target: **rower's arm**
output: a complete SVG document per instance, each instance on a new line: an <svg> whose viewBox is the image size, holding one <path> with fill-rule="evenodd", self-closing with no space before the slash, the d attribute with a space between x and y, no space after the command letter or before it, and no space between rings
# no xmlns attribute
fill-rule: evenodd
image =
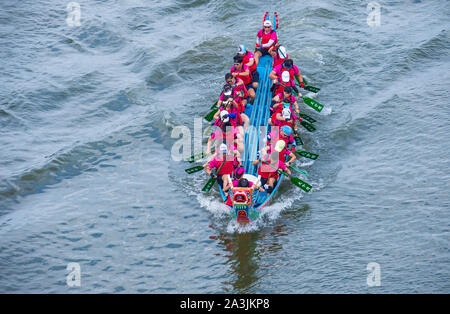
<svg viewBox="0 0 450 314"><path fill-rule="evenodd" d="M298 77L299 82L303 83L303 78L300 72L297 74L297 79Z"/></svg>
<svg viewBox="0 0 450 314"><path fill-rule="evenodd" d="M290 166L296 158L296 155L295 154L291 152L289 155L290 158L288 162L289 164Z"/></svg>
<svg viewBox="0 0 450 314"><path fill-rule="evenodd" d="M275 71L273 71L269 74L269 78L273 80L277 79L277 75Z"/></svg>
<svg viewBox="0 0 450 314"><path fill-rule="evenodd" d="M212 141L211 136L208 140L207 145L206 153L208 156L211 152L211 145Z"/></svg>
<svg viewBox="0 0 450 314"><path fill-rule="evenodd" d="M296 113L299 114L300 113L299 106L296 100L294 104L294 105Z"/></svg>

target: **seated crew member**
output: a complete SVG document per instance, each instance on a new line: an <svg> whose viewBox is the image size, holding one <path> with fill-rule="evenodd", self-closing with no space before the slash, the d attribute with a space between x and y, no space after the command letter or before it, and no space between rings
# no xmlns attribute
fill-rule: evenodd
<svg viewBox="0 0 450 314"><path fill-rule="evenodd" d="M238 55L243 57L243 63L249 67L252 78L252 86L255 91L257 89L259 81L259 74L257 70L257 66L253 53L248 50L247 49L245 45L239 45L238 50Z"/></svg>
<svg viewBox="0 0 450 314"><path fill-rule="evenodd" d="M248 104L247 103L248 92L242 80L238 78L236 78L230 73L226 73L225 78L227 84L231 85L233 92L236 92L239 96L240 100L244 107Z"/></svg>
<svg viewBox="0 0 450 314"><path fill-rule="evenodd" d="M226 196L228 196L228 190L232 187L232 183L229 179L229 175L233 173L238 156L239 153L235 150L229 151L226 144L222 143L219 147L219 153L209 162L205 168L205 172L212 177L217 178L218 185L220 185Z"/></svg>
<svg viewBox="0 0 450 314"><path fill-rule="evenodd" d="M232 68L230 69L230 73L236 78L242 79L247 90L249 97L249 102L252 103L255 97L255 91L252 85L252 78L251 73L249 67L243 64L243 58L242 56L236 55L234 58L234 64Z"/></svg>
<svg viewBox="0 0 450 314"><path fill-rule="evenodd" d="M293 114L295 111L296 115L300 115L299 105L298 105L296 97L292 94L292 89L290 86L286 86L283 90L283 92L274 95L273 99L272 99L274 103L279 103L283 101L285 99L289 99L291 105L290 108ZM293 104L294 108L291 108Z"/></svg>
<svg viewBox="0 0 450 314"><path fill-rule="evenodd" d="M296 158L295 154L293 152L286 148L286 144L283 140L279 140L276 144L275 146L271 145L265 146L261 151L262 155L269 155L274 151L278 152L279 154L279 159L283 162L285 163L286 167L288 167L293 163ZM290 158L288 162L286 162L286 155Z"/></svg>
<svg viewBox="0 0 450 314"><path fill-rule="evenodd" d="M229 96L224 95L224 101L222 105L219 109L214 116L214 120L218 121L220 115L225 109L232 125L237 128L241 135L244 136L244 130L247 130L249 124L249 120L248 116L244 112L245 108L240 101L239 95L233 98Z"/></svg>
<svg viewBox="0 0 450 314"><path fill-rule="evenodd" d="M272 24L270 20L265 20L263 24L263 28L258 31L257 36L255 48L255 53L254 55L256 64L259 65L259 59L261 56L270 55L274 48L278 42L277 38L277 34L272 28Z"/></svg>
<svg viewBox="0 0 450 314"><path fill-rule="evenodd" d="M291 127L287 125L285 125L280 128L276 127L272 127L272 131L268 134L267 139L267 145L271 145L271 143L275 143L279 140L283 140L285 143L287 148L293 151L294 153L296 146L296 144L294 138L292 134L293 132Z"/></svg>
<svg viewBox="0 0 450 314"><path fill-rule="evenodd" d="M287 59L289 59L289 57L284 46L279 46L276 50L276 52L273 58L273 68L274 68L280 64L281 64Z"/></svg>
<svg viewBox="0 0 450 314"><path fill-rule="evenodd" d="M226 143L229 150L235 150L244 151L243 138L239 132L236 128L232 126L231 122L229 120L229 116L223 119L224 122L221 127L215 130L208 139L207 146L205 153L210 156L211 150L212 141L215 140L217 141L217 146L222 143ZM227 113L223 115L224 118Z"/></svg>
<svg viewBox="0 0 450 314"><path fill-rule="evenodd" d="M286 59L284 62L276 66L269 75L269 76L272 80L276 80L281 78L281 76L284 71L288 71L290 76L290 82L289 86L291 86L298 94L298 90L295 85L295 81L294 80L296 76L300 83L300 85L303 89L306 86L303 82L303 78L297 66L294 65L292 59Z"/></svg>
<svg viewBox="0 0 450 314"><path fill-rule="evenodd" d="M279 179L279 174L277 170L282 170L289 174L291 173L289 169L287 169L285 164L279 158L279 153L275 151L269 155L263 156L259 159L256 160L251 164L256 165L261 164L258 169L258 173L261 177L261 185L264 187L268 194L271 194Z"/></svg>

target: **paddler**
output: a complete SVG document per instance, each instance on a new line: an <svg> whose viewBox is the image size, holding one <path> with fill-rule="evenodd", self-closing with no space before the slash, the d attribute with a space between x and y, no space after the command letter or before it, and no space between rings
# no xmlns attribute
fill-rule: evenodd
<svg viewBox="0 0 450 314"><path fill-rule="evenodd" d="M271 143L277 143L279 139L284 141L286 145L286 147L294 152L296 147L296 144L293 135L292 127L288 126L289 125L285 125L280 128L278 127L272 127L272 131L268 134L267 139L267 145L271 145Z"/></svg>
<svg viewBox="0 0 450 314"><path fill-rule="evenodd" d="M252 103L255 97L255 91L252 85L252 78L251 74L250 69L249 67L243 64L243 57L238 55L237 54L234 58L234 63L233 67L230 69L230 73L234 76L233 77L241 79L244 83L245 87L247 90L249 97L249 102Z"/></svg>
<svg viewBox="0 0 450 314"><path fill-rule="evenodd" d="M242 56L244 65L248 66L249 67L252 78L252 86L255 91L257 89L259 81L259 74L257 70L257 65L253 53L248 50L247 49L245 45L239 45L237 55Z"/></svg>
<svg viewBox="0 0 450 314"><path fill-rule="evenodd" d="M222 143L226 143L229 150L235 150L244 151L243 138L237 129L233 127L229 120L229 117L225 117L226 112L222 115L223 123L221 127L216 129L211 135L208 140L206 149L205 153L210 156L211 152L211 146L214 139L218 142L217 146Z"/></svg>
<svg viewBox="0 0 450 314"><path fill-rule="evenodd" d="M234 94L235 91L239 97L240 100L244 107L247 105L248 92L242 80L238 78L236 78L230 73L226 73L225 78L226 83L229 84L232 88Z"/></svg>
<svg viewBox="0 0 450 314"><path fill-rule="evenodd" d="M283 102L287 98L290 105L291 112L296 114L297 115L301 114L300 113L299 106L296 98L292 93L292 89L290 86L286 86L283 91L275 95L272 100L273 100L274 104Z"/></svg>
<svg viewBox="0 0 450 314"><path fill-rule="evenodd" d="M293 60L291 59L287 59L282 63L273 68L272 72L270 73L269 78L270 78L275 81L281 81L282 74L286 71L289 73L290 79L289 86L291 86L298 94L298 90L296 86L294 80L296 76L299 82L300 82L300 86L304 89L305 85L303 82L303 78L297 66L293 64Z"/></svg>
<svg viewBox="0 0 450 314"><path fill-rule="evenodd" d="M256 160L251 164L256 165L261 164L258 169L258 173L261 177L261 185L264 187L268 194L271 194L279 179L279 174L277 170L282 170L289 174L291 173L284 163L279 158L279 152L275 151L269 155L263 156L259 159Z"/></svg>
<svg viewBox="0 0 450 314"><path fill-rule="evenodd" d="M264 189L263 189L245 178L244 179L245 169L242 167L237 167L239 168L235 169L233 182L232 180L233 187L241 187L248 188L246 187L253 188L257 188L262 192L264 192Z"/></svg>
<svg viewBox="0 0 450 314"><path fill-rule="evenodd" d="M232 187L232 183L230 179L229 181L229 176L233 173L235 166L239 159L239 153L234 150L228 150L227 145L223 143L219 147L219 153L209 162L205 168L205 172L212 177L217 178L218 185L220 185L226 196L228 196L228 190Z"/></svg>
<svg viewBox="0 0 450 314"><path fill-rule="evenodd" d="M284 46L279 46L278 48L277 46L276 52L273 57L273 68L281 64L287 59L289 59L286 49Z"/></svg>
<svg viewBox="0 0 450 314"><path fill-rule="evenodd" d="M259 63L259 57L267 55L271 55L275 47L278 42L277 38L277 34L272 28L272 22L269 20L265 20L263 24L263 28L258 31L256 40L255 51L254 58L255 56L255 61L258 66Z"/></svg>
<svg viewBox="0 0 450 314"><path fill-rule="evenodd" d="M293 163L296 158L296 156L293 152L286 148L286 144L283 140L279 140L278 142L277 140L275 147L271 145L269 145L265 147L261 150L262 155L269 155L274 151L275 151L279 153L279 159L283 162L285 163L286 167L288 167ZM287 155L290 159L286 163L286 157Z"/></svg>
<svg viewBox="0 0 450 314"><path fill-rule="evenodd" d="M226 110L227 115L230 119L231 124L238 129L242 136L244 136L244 129L247 130L249 124L249 120L248 116L244 113L245 109L243 105L240 101L239 96L235 95L234 99L229 95L225 95L224 92L223 103L219 109L214 116L214 118L216 121L215 125L217 125L218 119L222 112ZM231 91L227 92L231 94Z"/></svg>

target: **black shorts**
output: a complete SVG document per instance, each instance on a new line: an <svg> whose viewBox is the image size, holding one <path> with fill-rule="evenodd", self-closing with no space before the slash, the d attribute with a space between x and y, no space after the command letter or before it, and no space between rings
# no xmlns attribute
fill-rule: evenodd
<svg viewBox="0 0 450 314"><path fill-rule="evenodd" d="M245 85L245 86L248 92L249 89L253 89L255 92L255 90L252 85L252 83L251 83L247 85Z"/></svg>
<svg viewBox="0 0 450 314"><path fill-rule="evenodd" d="M253 78L252 83L254 82L259 83L259 74L257 70L256 70L251 73L251 74Z"/></svg>
<svg viewBox="0 0 450 314"><path fill-rule="evenodd" d="M255 50L261 52L262 56L269 55L270 55L268 47L267 49L265 48L260 48L262 47L258 48Z"/></svg>
<svg viewBox="0 0 450 314"><path fill-rule="evenodd" d="M264 185L267 184L268 181L269 180L261 177L260 181L261 183L261 187L265 188L264 187ZM275 181L273 187L275 187L277 185L278 179L275 179Z"/></svg>

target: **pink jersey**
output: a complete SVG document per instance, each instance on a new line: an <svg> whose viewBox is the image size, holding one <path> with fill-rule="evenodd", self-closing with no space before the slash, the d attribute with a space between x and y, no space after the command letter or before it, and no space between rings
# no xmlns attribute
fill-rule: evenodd
<svg viewBox="0 0 450 314"><path fill-rule="evenodd" d="M284 69L283 64L280 64L274 68L273 69L277 76L279 81L281 82L281 80L282 72L287 71L290 73L290 77L291 81L290 80L291 86L295 86L295 81L294 83L295 76L299 75L300 72L299 71L298 67L295 65L294 64L292 68L285 68Z"/></svg>
<svg viewBox="0 0 450 314"><path fill-rule="evenodd" d="M254 59L254 56L252 52L248 51L247 51L243 58L243 64L246 64L250 62L250 59ZM257 68L257 67L255 60L252 66L250 66L250 71L252 72L256 70Z"/></svg>
<svg viewBox="0 0 450 314"><path fill-rule="evenodd" d="M260 29L257 34L257 37L260 41L261 39L261 48L266 49L268 49L275 45L277 42L277 33L273 30L269 33L265 33L264 29ZM268 44L271 39L273 41L272 45L268 46L267 44Z"/></svg>
<svg viewBox="0 0 450 314"><path fill-rule="evenodd" d="M217 175L232 174L234 170L234 165L235 159L233 155L229 155L226 160L225 163L221 156L217 156L212 159L209 163L208 166L210 169L214 169L219 170L220 167L220 171L218 171Z"/></svg>
<svg viewBox="0 0 450 314"><path fill-rule="evenodd" d="M247 71L245 70L249 70L249 75L241 75L239 74L235 77L243 80L244 84L247 85L251 83L252 81L252 77L251 72L248 66L244 64L243 63L241 70L237 70L234 65L230 70L230 73L236 72L241 73Z"/></svg>

